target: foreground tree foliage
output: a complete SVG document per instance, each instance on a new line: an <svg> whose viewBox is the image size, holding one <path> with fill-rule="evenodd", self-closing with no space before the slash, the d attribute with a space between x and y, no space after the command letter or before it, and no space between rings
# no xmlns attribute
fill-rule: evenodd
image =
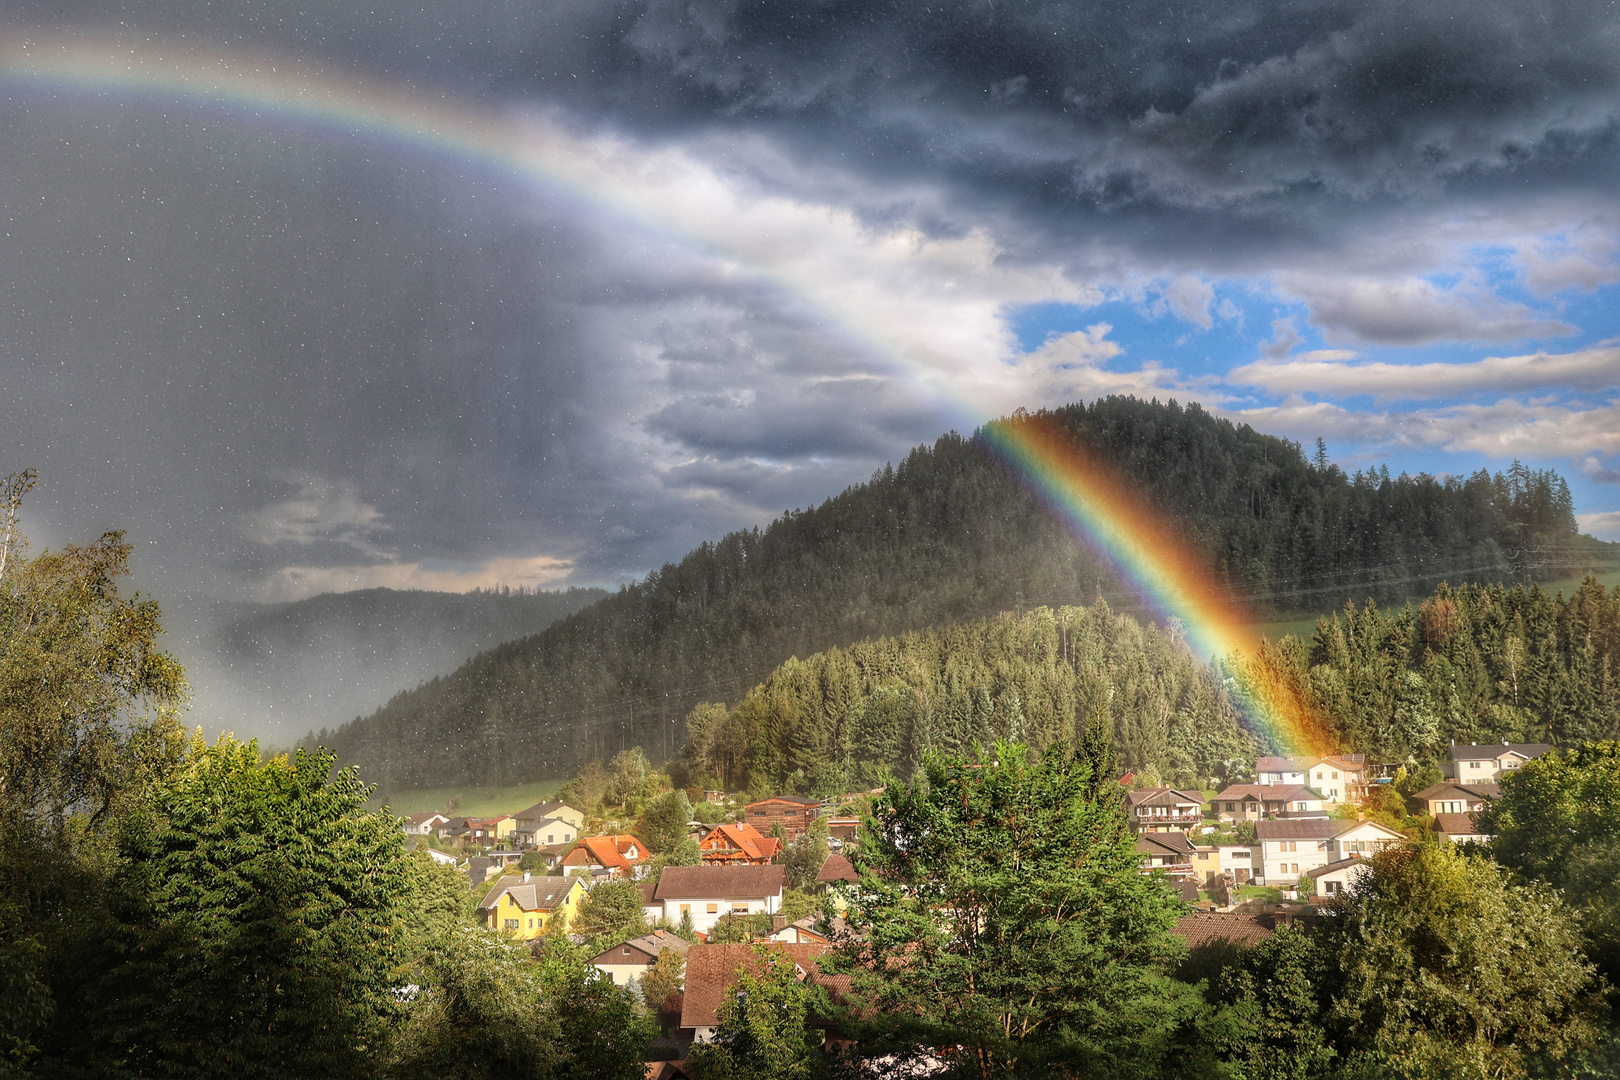
<svg viewBox="0 0 1620 1080"><path fill-rule="evenodd" d="M114 878L115 964L88 992L95 1005L91 1041L135 1074L206 1077L241 1068L269 1076L341 1077L359 1074L375 1054L399 1008L392 992L403 972L404 904L411 876L400 831L392 818L363 811L369 792L348 769L335 772L331 754L299 754L261 762L256 745L224 740L211 747L197 746L174 777L156 786L145 811L132 815L119 837L124 866Z"/></svg>
<svg viewBox="0 0 1620 1080"><path fill-rule="evenodd" d="M687 1060L687 1071L697 1080L817 1080L828 1075L828 1059L822 1051L823 1033L809 1024L817 993L804 981L792 960L765 946L756 946L753 963L739 970L735 990L719 1007L719 1023L712 1043L694 1049Z"/></svg>
<svg viewBox="0 0 1620 1080"><path fill-rule="evenodd" d="M1476 1078L1525 1076L1535 1055L1563 1061L1596 1042L1594 968L1582 957L1579 924L1554 891L1541 884L1513 885L1495 864L1440 845L1381 852L1371 860L1371 872L1348 893L1322 931L1320 943L1338 976L1331 1018L1343 1026L1346 1045L1374 1052L1402 1075L1414 1078Z"/></svg>
<svg viewBox="0 0 1620 1080"><path fill-rule="evenodd" d="M852 921L871 928L869 938L844 946L832 967L851 974L860 1012L876 1016L868 1034L880 1042L951 1048L957 1074L967 1076L1129 1075L1146 1070L1175 1019L1177 992L1165 972L1182 948L1170 931L1182 909L1158 876L1141 875L1110 763L1106 732L1099 723L1080 749L1058 744L1037 755L1021 744L999 743L978 762L929 756L919 777L908 785L892 785L874 803L865 838L851 856L861 879L850 891Z"/></svg>

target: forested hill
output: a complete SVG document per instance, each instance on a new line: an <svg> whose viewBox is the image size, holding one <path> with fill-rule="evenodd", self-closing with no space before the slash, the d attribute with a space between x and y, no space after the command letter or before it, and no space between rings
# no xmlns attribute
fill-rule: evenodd
<svg viewBox="0 0 1620 1080"><path fill-rule="evenodd" d="M309 727L337 725L376 708L404 687L454 671L471 657L498 644L536 634L560 618L610 595L600 588L541 591L497 589L455 593L379 588L316 596L291 603L253 605L201 620L194 618L178 633L188 675L196 695L192 719L211 728L250 728L267 723L283 727L282 743Z"/></svg>
<svg viewBox="0 0 1620 1080"><path fill-rule="evenodd" d="M786 662L731 708L713 703L694 709L682 758L690 784L823 796L876 785L884 768L907 778L926 750L970 755L974 744L1006 739L1038 745L1083 735L1080 725L1100 710L1109 720L1120 765L1179 787L1218 787L1251 770L1256 753L1277 753L1242 723L1224 677L1154 626L1114 612L1102 604L1046 609L854 644ZM1272 679L1291 681L1327 722L1340 750L1365 752L1375 761L1443 760L1451 742L1572 744L1620 736L1620 594L1591 579L1567 597L1533 586L1443 586L1423 602L1388 611L1367 603L1321 619L1312 640L1285 638L1259 660Z"/></svg>
<svg viewBox="0 0 1620 1080"><path fill-rule="evenodd" d="M536 635L483 653L453 674L400 694L378 712L328 735L329 744L369 779L392 788L467 782L505 783L570 773L584 760L640 744L657 760L680 747L684 714L699 700L734 700L785 660L868 638L957 623L1024 605L1092 602L1100 595L1126 610L1133 601L1105 563L1076 542L976 438L950 434L813 509L787 513L767 528L734 532ZM1345 599L1402 597L1440 582L1563 573L1613 559L1612 548L1576 534L1568 488L1557 475L1517 468L1510 474L1447 480L1338 470L1321 452L1308 460L1296 444L1215 418L1198 407L1111 398L1041 414L1183 524L1186 536L1206 547L1225 582L1265 611L1323 610Z"/></svg>

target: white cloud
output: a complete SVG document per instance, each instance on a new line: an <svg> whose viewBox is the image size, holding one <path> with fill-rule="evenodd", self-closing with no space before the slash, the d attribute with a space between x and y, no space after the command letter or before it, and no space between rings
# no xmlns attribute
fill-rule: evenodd
<svg viewBox="0 0 1620 1080"><path fill-rule="evenodd" d="M1368 394L1381 401L1409 398L1442 398L1481 391L1550 388L1600 390L1620 387L1620 345L1605 343L1595 347L1562 354L1537 353L1456 363L1395 364L1383 362L1350 363L1355 354L1333 350L1314 351L1290 360L1264 360L1234 368L1226 378L1233 384L1258 387L1276 394Z"/></svg>
<svg viewBox="0 0 1620 1080"><path fill-rule="evenodd" d="M1573 333L1571 325L1522 304L1507 301L1468 278L1446 289L1422 277L1410 275L1353 276L1344 274L1290 272L1277 275L1278 288L1286 295L1303 301L1310 309L1311 321L1330 338L1357 340L1389 344L1419 344L1440 341L1504 341Z"/></svg>
<svg viewBox="0 0 1620 1080"><path fill-rule="evenodd" d="M1577 525L1581 531L1603 540L1620 541L1620 510L1576 514Z"/></svg>
<svg viewBox="0 0 1620 1080"><path fill-rule="evenodd" d="M249 539L261 544L270 545L287 542L303 546L324 541L340 543L369 554L377 552L370 539L386 529L383 513L376 507L363 501L352 484L315 478L301 480L299 495L268 504L248 517L243 530Z"/></svg>
<svg viewBox="0 0 1620 1080"><path fill-rule="evenodd" d="M449 592L462 592L501 585L534 587L547 585L565 579L573 568L573 562L548 556L495 558L472 566L427 566L421 563L392 563L330 567L287 566L280 569L254 587L255 599L265 602L293 601L328 592L343 592L369 588L412 589Z"/></svg>
<svg viewBox="0 0 1620 1080"><path fill-rule="evenodd" d="M1185 275L1176 278L1165 288L1162 297L1163 302L1180 317L1205 329L1210 329L1213 325L1212 307L1214 302L1214 288L1210 283L1198 277Z"/></svg>
<svg viewBox="0 0 1620 1080"><path fill-rule="evenodd" d="M1526 284L1538 296L1549 296L1568 287L1587 291L1620 281L1620 240L1606 223L1588 220L1568 229L1521 242L1516 253Z"/></svg>

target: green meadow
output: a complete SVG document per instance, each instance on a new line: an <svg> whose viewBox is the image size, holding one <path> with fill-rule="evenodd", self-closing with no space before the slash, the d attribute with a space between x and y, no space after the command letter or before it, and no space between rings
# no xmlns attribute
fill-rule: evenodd
<svg viewBox="0 0 1620 1080"><path fill-rule="evenodd" d="M467 786L399 791L385 793L387 804L393 813L403 816L426 811L450 812L457 816L485 817L524 810L537 803L553 798L565 783L567 779L550 779L519 785L503 787L481 787ZM374 797L368 805L372 810L383 806L383 799ZM452 811L446 811L449 800L456 800L458 806Z"/></svg>

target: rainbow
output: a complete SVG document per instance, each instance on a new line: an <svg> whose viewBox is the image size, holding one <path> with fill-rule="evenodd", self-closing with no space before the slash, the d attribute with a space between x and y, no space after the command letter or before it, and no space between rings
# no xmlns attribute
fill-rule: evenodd
<svg viewBox="0 0 1620 1080"><path fill-rule="evenodd" d="M851 319L837 295L784 266L783 239L744 243L703 234L679 202L622 181L623 149L586 141L541 114L516 119L399 86L324 70L305 61L235 56L198 45L36 35L12 31L0 35L0 87L177 105L313 130L346 141L371 142L537 186L550 194L590 204L645 228L701 245L820 309L823 327L935 393L942 407L969 428L985 419L978 409L939 384L937 372L875 326L873 318ZM1286 754L1323 754L1333 749L1332 735L1287 681L1266 676L1250 617L1218 588L1205 558L1179 538L1177 527L1137 498L1094 459L1040 415L1021 414L980 428L984 441L1038 492L1070 530L1113 563L1163 618L1173 621L1196 654L1221 660L1241 685L1238 699L1253 727Z"/></svg>

